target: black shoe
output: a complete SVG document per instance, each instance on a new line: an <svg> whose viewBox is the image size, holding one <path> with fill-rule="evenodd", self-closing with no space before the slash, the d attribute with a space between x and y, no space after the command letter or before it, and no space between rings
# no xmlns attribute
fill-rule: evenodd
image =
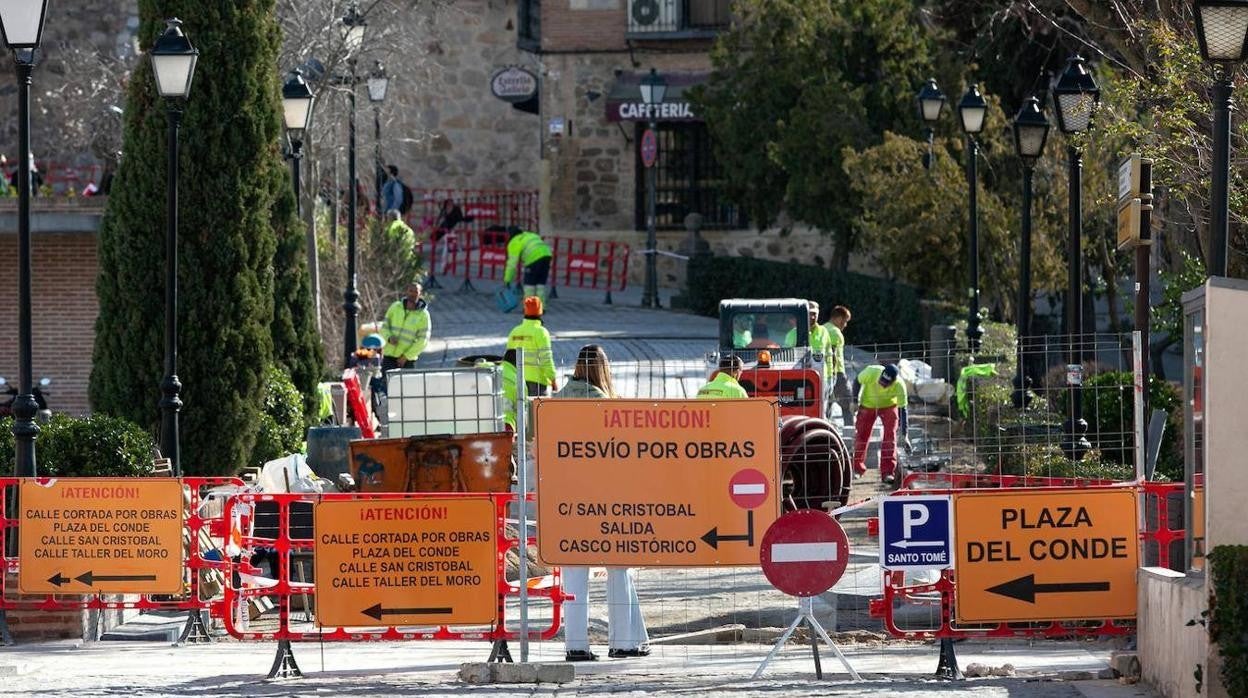
<svg viewBox="0 0 1248 698"><path fill-rule="evenodd" d="M591 651L587 650L575 650L566 652L566 662L579 662L596 661L599 657Z"/></svg>
<svg viewBox="0 0 1248 698"><path fill-rule="evenodd" d="M608 655L611 658L628 658L649 656L651 652L650 647L641 647L633 649L610 649Z"/></svg>

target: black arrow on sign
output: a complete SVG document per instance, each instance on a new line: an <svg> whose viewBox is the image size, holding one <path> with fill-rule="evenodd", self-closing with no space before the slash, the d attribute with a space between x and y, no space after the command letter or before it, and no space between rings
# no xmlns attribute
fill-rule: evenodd
<svg viewBox="0 0 1248 698"><path fill-rule="evenodd" d="M717 549L719 541L745 541L749 547L754 547L754 535L753 514L753 510L747 510L747 531L745 534L729 535L720 535L718 532L718 527L714 527L701 537L701 540L706 543L713 549Z"/></svg>
<svg viewBox="0 0 1248 698"><path fill-rule="evenodd" d="M74 578L81 583L88 586L93 586L93 582L115 582L138 581L156 581L156 575L96 575L92 571L88 571Z"/></svg>
<svg viewBox="0 0 1248 698"><path fill-rule="evenodd" d="M61 572L57 572L54 576L50 577L47 581L50 583L59 587L70 582L71 578L62 576Z"/></svg>
<svg viewBox="0 0 1248 698"><path fill-rule="evenodd" d="M452 607L398 608L385 608L379 603L361 611L362 613L379 621L386 615L434 615L451 614L453 611Z"/></svg>
<svg viewBox="0 0 1248 698"><path fill-rule="evenodd" d="M1044 593L1068 593L1101 592L1111 590L1109 581L1091 582L1072 582L1039 584L1035 582L1035 575L1031 574L998 585L987 589L988 592L1034 604L1036 595Z"/></svg>

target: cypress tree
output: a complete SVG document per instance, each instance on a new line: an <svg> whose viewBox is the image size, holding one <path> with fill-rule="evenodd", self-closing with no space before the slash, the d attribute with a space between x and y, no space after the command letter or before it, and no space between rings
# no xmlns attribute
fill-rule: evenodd
<svg viewBox="0 0 1248 698"><path fill-rule="evenodd" d="M179 242L179 374L182 384L181 442L183 471L188 474L230 473L249 461L262 408L265 371L276 361L295 376L297 388L310 396L320 365L303 255L292 251L302 238L293 214L293 195L278 144L282 131L277 60L281 34L274 16L274 0L139 0L141 46L148 51L169 17L179 17L200 58L186 105L180 140ZM122 160L100 231L97 293L100 303L90 395L94 409L157 428L163 363L164 265L167 107L156 94L149 60L139 60L128 88Z"/></svg>

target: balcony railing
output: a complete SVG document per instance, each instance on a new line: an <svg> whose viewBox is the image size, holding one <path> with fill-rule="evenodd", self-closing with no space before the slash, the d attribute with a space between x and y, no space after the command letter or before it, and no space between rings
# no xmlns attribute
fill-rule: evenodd
<svg viewBox="0 0 1248 698"><path fill-rule="evenodd" d="M629 0L628 28L627 33L630 38L709 38L730 27L732 20L730 9L730 0Z"/></svg>

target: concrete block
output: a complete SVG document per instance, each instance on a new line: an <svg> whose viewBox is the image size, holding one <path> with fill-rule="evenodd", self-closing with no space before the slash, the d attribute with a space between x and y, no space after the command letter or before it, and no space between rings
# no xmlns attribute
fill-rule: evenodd
<svg viewBox="0 0 1248 698"><path fill-rule="evenodd" d="M493 674L492 683L537 683L538 678L537 665L530 663L497 663L492 665Z"/></svg>
<svg viewBox="0 0 1248 698"><path fill-rule="evenodd" d="M1135 679L1140 677L1141 673L1141 668L1138 653L1134 651L1118 651L1111 654L1110 661L1110 668L1119 676Z"/></svg>
<svg viewBox="0 0 1248 698"><path fill-rule="evenodd" d="M460 681L471 684L485 684L492 682L492 671L490 663L482 662L462 663L458 674Z"/></svg>
<svg viewBox="0 0 1248 698"><path fill-rule="evenodd" d="M572 682L575 678L575 670L573 665L569 663L560 662L558 663L545 663L537 664L537 677L536 679L538 683L546 683L563 684Z"/></svg>

